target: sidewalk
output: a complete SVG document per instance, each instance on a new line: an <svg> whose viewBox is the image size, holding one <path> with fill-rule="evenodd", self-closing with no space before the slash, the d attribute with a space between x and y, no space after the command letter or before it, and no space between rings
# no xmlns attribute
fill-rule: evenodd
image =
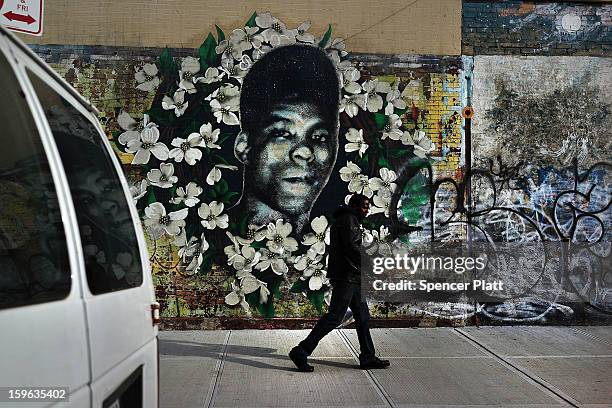
<svg viewBox="0 0 612 408"><path fill-rule="evenodd" d="M371 329L378 355L391 360L391 367L385 370L362 371L358 368L357 355L359 347L354 329L335 330L322 341L309 361L316 368L313 373L298 373L287 356L288 351L308 334L308 330L160 331L160 408L235 407L438 407L448 406L561 407L612 407L612 326L570 327L515 326L511 327L480 327L413 329Z"/></svg>

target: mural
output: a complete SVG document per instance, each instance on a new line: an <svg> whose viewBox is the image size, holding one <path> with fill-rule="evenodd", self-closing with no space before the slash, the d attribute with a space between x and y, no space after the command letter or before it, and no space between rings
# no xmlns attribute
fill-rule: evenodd
<svg viewBox="0 0 612 408"><path fill-rule="evenodd" d="M217 319L212 327L226 327L233 317L314 317L322 311L331 291L325 274L330 214L354 192L370 196L374 205L365 221L364 236L374 248L396 238L408 245L425 241L486 241L501 246L521 242L539 249L542 256L520 268L499 266L499 278L513 283L510 295L479 302L453 294L435 301L417 299L409 305L371 304L372 316L396 318L415 316L462 320L479 317L493 321L539 321L576 318L580 303L604 315L611 311L609 261L610 186L609 179L609 90L605 85L610 63L602 58L534 57L461 57L351 55L331 32L310 34L308 21L293 30L269 13L255 13L243 27L208 34L199 50L55 46L32 47L96 106L132 185L132 193L147 233L158 300L164 317L199 317ZM472 103L477 116L469 124L460 116L463 107Z"/></svg>
<svg viewBox="0 0 612 408"><path fill-rule="evenodd" d="M136 89L153 95L151 104L140 120L123 110L116 119L121 129L114 134L118 149L131 155L134 172L134 196L153 247L154 261L161 250L177 255L172 269L178 274L195 277L217 272L232 286L224 298L227 305L240 305L248 315L255 308L264 316L275 316L275 301L282 297L281 286L302 294L320 311L330 287L325 275L326 247L329 242L329 214L354 192L370 196L374 205L364 233L379 241L387 238L390 217L398 227L403 222L397 218L397 202L391 205L402 163L426 160L435 147L422 124L416 98L409 109L401 93L413 89L395 76L380 78L362 74L349 58L341 39L331 39L331 28L319 39L307 32L309 22L292 31L269 13L254 14L243 28L234 29L228 39L219 27L216 40L211 33L199 49L199 57L174 58L167 49L160 55L159 64L145 63L135 73Z"/></svg>
<svg viewBox="0 0 612 408"><path fill-rule="evenodd" d="M462 5L462 46L464 54L475 55L515 54L562 55L588 55L609 56L611 16L612 6L605 4L591 5L574 2L537 4L528 1L478 2L464 1Z"/></svg>

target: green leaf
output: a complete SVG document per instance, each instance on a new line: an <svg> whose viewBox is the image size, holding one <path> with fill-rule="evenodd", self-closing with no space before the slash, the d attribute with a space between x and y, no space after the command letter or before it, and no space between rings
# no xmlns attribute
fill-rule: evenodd
<svg viewBox="0 0 612 408"><path fill-rule="evenodd" d="M269 319L273 318L275 316L275 312L274 305L272 299L268 299L268 302L267 302L263 304L259 304L258 309L264 318Z"/></svg>
<svg viewBox="0 0 612 408"><path fill-rule="evenodd" d="M225 35L224 33L219 26L215 25L216 30L218 38L218 43L219 43L225 39Z"/></svg>
<svg viewBox="0 0 612 408"><path fill-rule="evenodd" d="M398 108L394 108L394 113L399 116L401 117L408 109L406 108L402 109Z"/></svg>
<svg viewBox="0 0 612 408"><path fill-rule="evenodd" d="M387 123L387 116L384 114L377 113L373 113L375 122L378 129L380 130L384 129L384 128Z"/></svg>
<svg viewBox="0 0 612 408"><path fill-rule="evenodd" d="M307 290L308 287L306 281L299 279L294 282L294 283L290 289L291 294L292 293L301 293Z"/></svg>
<svg viewBox="0 0 612 408"><path fill-rule="evenodd" d="M331 37L332 32L332 28L331 23L328 27L328 29L321 40L318 44L319 47L324 48L328 43Z"/></svg>
<svg viewBox="0 0 612 408"><path fill-rule="evenodd" d="M211 64L212 60L216 57L216 53L215 48L217 44L212 34L210 32L206 39L201 45L199 49L200 65L202 72L205 72Z"/></svg>
<svg viewBox="0 0 612 408"><path fill-rule="evenodd" d="M245 27L255 27L256 25L255 18L256 20L257 14L258 13L254 12L249 19L245 24Z"/></svg>
<svg viewBox="0 0 612 408"><path fill-rule="evenodd" d="M390 165L387 159L384 155L381 154L378 159L378 164L380 167L384 167L389 168L390 166Z"/></svg>
<svg viewBox="0 0 612 408"><path fill-rule="evenodd" d="M410 150L406 149L394 149L390 152L390 156L394 158L397 158L402 157L410 153Z"/></svg>
<svg viewBox="0 0 612 408"><path fill-rule="evenodd" d="M160 71L164 74L170 74L170 75L174 74L177 69L174 61L171 55L169 48L165 47L160 56Z"/></svg>
<svg viewBox="0 0 612 408"><path fill-rule="evenodd" d="M245 295L245 299L249 305L250 306L252 307L259 306L259 298L260 300L259 291L257 290L255 291Z"/></svg>
<svg viewBox="0 0 612 408"><path fill-rule="evenodd" d="M360 166L362 169L366 169L369 167L368 160L368 154L366 153L359 159L358 159Z"/></svg>
<svg viewBox="0 0 612 408"><path fill-rule="evenodd" d="M217 201L221 201L217 198L219 197L218 192L215 188L211 188L213 189L207 189L207 196L213 200Z"/></svg>
<svg viewBox="0 0 612 408"><path fill-rule="evenodd" d="M157 201L155 194L151 188L148 192L147 197L147 201L146 199L147 205L149 205Z"/></svg>
<svg viewBox="0 0 612 408"><path fill-rule="evenodd" d="M324 294L323 290L320 290L316 291L310 291L307 295L308 298L313 305L317 310L320 313L324 312L323 311L324 298Z"/></svg>
<svg viewBox="0 0 612 408"><path fill-rule="evenodd" d="M143 113L150 115L151 121L159 125L169 126L172 125L176 118L174 111L170 110L164 110L160 105L153 106Z"/></svg>
<svg viewBox="0 0 612 408"><path fill-rule="evenodd" d="M221 179L220 182L215 185L215 188L218 193L219 196L225 195L228 191L229 188L228 185L227 181L223 179Z"/></svg>
<svg viewBox="0 0 612 408"><path fill-rule="evenodd" d="M234 197L240 194L237 192L228 191L227 193L220 197L220 200L225 204L231 204L233 197Z"/></svg>
<svg viewBox="0 0 612 408"><path fill-rule="evenodd" d="M271 282L268 286L269 289L272 295L279 299L283 296L282 295L280 291L280 287L283 281L282 279L275 279L275 280Z"/></svg>
<svg viewBox="0 0 612 408"><path fill-rule="evenodd" d="M214 160L215 160L214 164L225 164L225 165L229 164L227 160L222 156L218 154L214 153L211 155Z"/></svg>
<svg viewBox="0 0 612 408"><path fill-rule="evenodd" d="M227 139L234 136L234 134L221 134L217 143L218 145L222 145ZM223 163L226 164L227 164L227 162ZM219 157L221 157L220 155ZM223 160L225 160L224 158Z"/></svg>
<svg viewBox="0 0 612 408"><path fill-rule="evenodd" d="M198 273L201 275L205 275L212 270L212 257L204 257L202 264L200 266Z"/></svg>

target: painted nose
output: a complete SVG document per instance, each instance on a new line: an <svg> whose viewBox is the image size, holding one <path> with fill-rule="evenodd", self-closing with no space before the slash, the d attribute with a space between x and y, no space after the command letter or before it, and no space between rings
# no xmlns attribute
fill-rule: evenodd
<svg viewBox="0 0 612 408"><path fill-rule="evenodd" d="M302 145L293 151L292 156L292 157L295 161L299 161L302 160L307 162L311 162L314 158L314 155L312 150L309 146Z"/></svg>

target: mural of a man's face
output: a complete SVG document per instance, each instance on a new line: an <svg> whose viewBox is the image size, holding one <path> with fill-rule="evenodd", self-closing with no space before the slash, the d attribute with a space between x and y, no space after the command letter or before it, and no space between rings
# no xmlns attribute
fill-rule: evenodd
<svg viewBox="0 0 612 408"><path fill-rule="evenodd" d="M256 62L244 78L240 100L241 131L235 141L235 154L244 164L244 189L241 201L242 209L255 221L263 224L285 216L299 231L308 220L309 212L331 176L338 150L338 138L339 78L335 67L324 51L316 47L295 44L277 48L269 52Z"/></svg>
<svg viewBox="0 0 612 408"><path fill-rule="evenodd" d="M249 152L246 173L250 179L245 181L245 188L267 205L284 213L297 215L309 211L330 177L336 158L338 146L338 131L337 122L331 122L330 115L325 115L321 107L312 102L288 101L274 105L266 118L264 118L262 127L254 135L248 135Z"/></svg>

